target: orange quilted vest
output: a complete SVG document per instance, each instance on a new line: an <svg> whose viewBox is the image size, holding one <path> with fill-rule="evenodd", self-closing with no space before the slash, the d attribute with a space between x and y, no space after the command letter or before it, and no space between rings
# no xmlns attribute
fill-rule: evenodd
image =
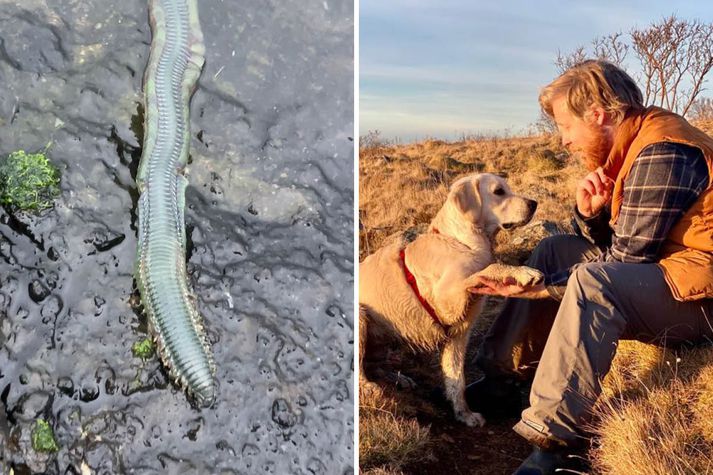
<svg viewBox="0 0 713 475"><path fill-rule="evenodd" d="M708 186L680 220L672 228L662 249L659 264L675 299L681 302L713 297L713 180L709 180ZM615 181L611 205L611 226L616 223L623 199L624 184L636 158L645 147L656 142L671 142L691 145L702 150L708 167L709 177L713 177L713 138L691 125L681 116L657 107L650 107L640 111L629 113L619 126L612 149L604 167L605 173Z"/></svg>

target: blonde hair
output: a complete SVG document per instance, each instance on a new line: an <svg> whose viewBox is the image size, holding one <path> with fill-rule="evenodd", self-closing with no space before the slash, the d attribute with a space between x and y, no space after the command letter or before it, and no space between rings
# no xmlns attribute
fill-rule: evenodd
<svg viewBox="0 0 713 475"><path fill-rule="evenodd" d="M592 105L601 107L612 116L613 122L620 123L628 111L634 109L642 109L644 105L641 91L632 78L623 70L609 62L602 60L586 60L570 68L541 90L539 100L542 109L549 117L553 117L552 103L556 98L565 97L568 108L576 117L583 118Z"/></svg>

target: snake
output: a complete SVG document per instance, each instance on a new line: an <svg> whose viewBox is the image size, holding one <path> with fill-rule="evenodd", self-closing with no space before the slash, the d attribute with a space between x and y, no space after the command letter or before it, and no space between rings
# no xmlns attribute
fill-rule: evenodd
<svg viewBox="0 0 713 475"><path fill-rule="evenodd" d="M202 318L197 309L195 296L189 288L186 265L185 192L188 182L186 175L190 141L189 106L205 61L205 50L196 0L149 0L148 6L152 37L148 61L143 77L144 125L143 146L136 179L139 196L137 205L138 223L137 249L134 274L141 301L160 360L168 370L169 378L200 407L210 407L215 402L216 388L214 379L216 368Z"/></svg>

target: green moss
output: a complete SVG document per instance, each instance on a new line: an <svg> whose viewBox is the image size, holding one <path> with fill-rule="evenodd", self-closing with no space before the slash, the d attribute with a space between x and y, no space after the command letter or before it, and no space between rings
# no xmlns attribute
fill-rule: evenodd
<svg viewBox="0 0 713 475"><path fill-rule="evenodd" d="M28 154L21 150L12 153L6 158L0 161L0 203L13 206L22 210L40 210L51 206L54 199L59 193L60 174L58 170L48 159L44 153Z"/></svg>
<svg viewBox="0 0 713 475"><path fill-rule="evenodd" d="M153 343L150 338L146 338L142 340L135 342L132 346L132 352L134 356L140 358L145 359L149 358L153 355L154 351Z"/></svg>
<svg viewBox="0 0 713 475"><path fill-rule="evenodd" d="M59 450L59 448L55 439L53 430L49 423L43 419L38 419L34 424L31 433L32 447L37 452L55 452Z"/></svg>

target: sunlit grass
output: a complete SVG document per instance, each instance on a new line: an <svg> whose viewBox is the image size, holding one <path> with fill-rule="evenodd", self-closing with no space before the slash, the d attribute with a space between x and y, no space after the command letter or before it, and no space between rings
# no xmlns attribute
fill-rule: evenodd
<svg viewBox="0 0 713 475"><path fill-rule="evenodd" d="M451 142L432 140L410 144L390 144L371 133L360 149L359 224L361 260L377 249L393 234L411 228L423 228L435 214L445 199L450 184L462 175L478 172L491 172L505 176L515 192L535 199L540 203L534 219L564 222L571 216L575 186L585 169L567 157L554 136L516 137L512 138L480 137ZM706 347L676 353L643 343L621 342L612 368L603 385L603 395L595 410L593 428L596 443L590 455L597 473L632 474L668 473L675 474L713 474L713 349ZM370 395L370 399L360 398L360 467L368 473L390 475L408 473L407 458L435 450L436 441L429 437L430 428L422 426L392 399ZM500 256L524 246L502 232L495 250ZM713 126L703 126L708 133L713 132Z"/></svg>

